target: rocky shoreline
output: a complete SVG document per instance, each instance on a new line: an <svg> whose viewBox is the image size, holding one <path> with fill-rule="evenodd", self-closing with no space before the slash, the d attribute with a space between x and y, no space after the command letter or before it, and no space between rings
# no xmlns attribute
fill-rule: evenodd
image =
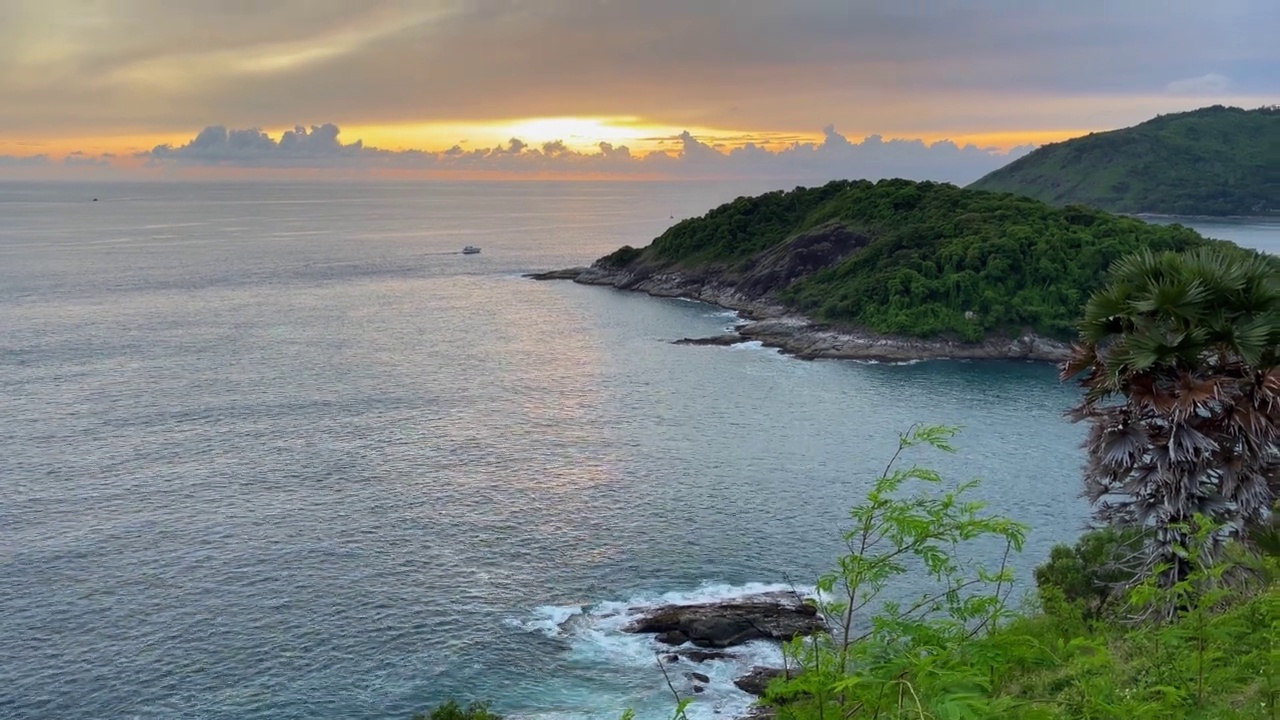
<svg viewBox="0 0 1280 720"><path fill-rule="evenodd" d="M700 345L727 345L755 341L802 359L843 359L884 362L902 362L949 359L1015 360L1061 362L1069 355L1069 345L1028 332L1016 338L992 338L979 343L967 343L948 340L889 336L827 325L791 311L765 296L751 295L728 283L673 271L650 273L607 269L597 266L579 267L525 275L533 280L569 280L582 284L606 286L662 297L676 297L701 301L738 312L747 321L736 326L732 332L705 338L684 338L674 341L679 344Z"/></svg>
<svg viewBox="0 0 1280 720"><path fill-rule="evenodd" d="M686 687L695 695L703 694L712 681L709 675L686 667L709 661L737 659L733 649L753 641L781 642L828 632L827 624L814 605L796 592L768 592L713 602L665 605L632 609L633 619L621 630L627 634L653 634L655 642L671 647L661 655L661 663L678 671L688 683ZM785 669L756 666L733 680L734 687L752 696L761 697L775 678L786 674ZM758 720L775 716L769 708L756 705L741 720ZM669 683L674 675L664 669Z"/></svg>

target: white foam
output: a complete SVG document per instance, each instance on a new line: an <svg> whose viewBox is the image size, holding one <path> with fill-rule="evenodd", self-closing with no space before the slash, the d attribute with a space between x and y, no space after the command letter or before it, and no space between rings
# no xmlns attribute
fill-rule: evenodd
<svg viewBox="0 0 1280 720"><path fill-rule="evenodd" d="M922 359L914 359L899 361L885 361L873 359L859 359L855 358L850 360L856 364L873 365L902 366L911 366L927 361Z"/></svg>
<svg viewBox="0 0 1280 720"><path fill-rule="evenodd" d="M638 720L669 720L672 706L662 694L666 681L657 663L674 649L659 643L650 635L624 633L621 629L645 609L663 605L709 603L765 593L797 591L803 594L813 594L813 587L796 588L784 584L749 583L744 585L706 584L690 591L642 593L626 600L601 602L590 605L542 606L534 609L527 618L508 621L511 625L564 641L570 658L586 667L614 667L621 673L651 685L658 698L657 702L635 707ZM663 665L676 689L684 696L695 697L687 713L691 720L734 717L745 713L755 699L733 686L733 680L758 665L781 665L781 648L775 643L759 641L729 649L732 659L696 663L686 660ZM711 678L703 693L694 696L688 672L702 673ZM616 718L619 713L585 712L580 715L557 713L556 718ZM552 715L525 715L526 720L541 720Z"/></svg>
<svg viewBox="0 0 1280 720"><path fill-rule="evenodd" d="M758 350L765 349L765 344L761 341L754 340L752 341L746 341L734 344L729 346L731 350Z"/></svg>

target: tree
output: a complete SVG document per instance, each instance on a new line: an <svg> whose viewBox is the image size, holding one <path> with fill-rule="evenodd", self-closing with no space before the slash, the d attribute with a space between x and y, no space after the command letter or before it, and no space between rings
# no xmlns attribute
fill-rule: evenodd
<svg viewBox="0 0 1280 720"><path fill-rule="evenodd" d="M1062 369L1063 380L1077 377L1086 394L1071 416L1090 425L1086 442L1085 492L1099 520L1120 528L1149 530L1149 545L1138 577L1157 567L1171 567L1168 582L1184 579L1192 564L1183 551L1197 513L1226 529L1208 548L1212 553L1229 535L1247 541L1249 528L1268 520L1280 480L1280 362L1280 292L1275 258L1252 253L1214 248L1198 248L1185 254L1141 252L1114 263L1108 285L1090 298L1080 330L1081 340Z"/></svg>

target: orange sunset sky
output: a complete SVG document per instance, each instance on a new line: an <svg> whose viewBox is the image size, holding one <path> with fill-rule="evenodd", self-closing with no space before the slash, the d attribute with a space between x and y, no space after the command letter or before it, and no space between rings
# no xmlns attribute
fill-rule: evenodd
<svg viewBox="0 0 1280 720"><path fill-rule="evenodd" d="M962 177L987 170L1036 145L1139 122L1153 115L1217 103L1257 107L1280 97L1279 4L1271 0L1076 0L906 0L890 3L861 0L442 0L205 0L0 0L0 177L64 177L142 174L176 168L257 172L334 168L433 173L679 175L696 167L762 174L857 174L861 163L890 171L899 158L919 174Z"/></svg>

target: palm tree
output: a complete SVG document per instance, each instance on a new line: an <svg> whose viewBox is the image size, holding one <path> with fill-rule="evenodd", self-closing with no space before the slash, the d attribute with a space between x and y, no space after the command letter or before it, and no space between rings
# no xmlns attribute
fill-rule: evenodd
<svg viewBox="0 0 1280 720"><path fill-rule="evenodd" d="M1084 445L1088 458L1084 472L1085 492L1099 520L1113 526L1149 530L1150 544L1137 577L1147 576L1157 567L1170 568L1164 579L1172 582L1185 577L1191 565L1179 548L1187 548L1193 520L1201 515L1222 528L1208 551L1213 553L1228 536L1247 541L1250 529L1268 520L1280 483L1280 280L1276 258L1231 248L1205 247L1181 254L1144 252L1118 260L1110 269L1110 283L1089 300L1081 327L1081 340L1061 369L1064 380L1078 377L1086 395L1070 416L1091 426Z"/></svg>

